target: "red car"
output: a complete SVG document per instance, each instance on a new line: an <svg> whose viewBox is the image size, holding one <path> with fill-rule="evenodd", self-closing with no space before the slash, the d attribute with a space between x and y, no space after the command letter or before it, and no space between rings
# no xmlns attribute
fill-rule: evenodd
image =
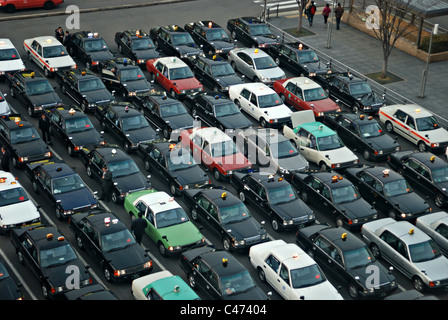
<svg viewBox="0 0 448 320"><path fill-rule="evenodd" d="M332 100L329 97L327 92L318 84L312 80L306 77L296 77L274 81L273 88L281 98L283 102L288 104L298 110L313 110L315 117L321 117L328 113L333 113L341 111L340 107Z"/></svg>
<svg viewBox="0 0 448 320"><path fill-rule="evenodd" d="M48 9L46 10L53 9L57 5L63 4L64 0L0 0L0 6L4 11L8 13L12 13L19 9L41 8Z"/></svg>
<svg viewBox="0 0 448 320"><path fill-rule="evenodd" d="M232 175L234 170L251 168L252 164L237 148L232 138L216 127L203 127L183 130L180 135L181 142L183 146L190 150L196 162L200 162L212 172L216 180L220 181L227 180Z"/></svg>
<svg viewBox="0 0 448 320"><path fill-rule="evenodd" d="M185 95L204 90L203 86L195 76L187 64L177 57L161 57L163 58L151 59L146 62L146 67L151 77L151 79L157 82L175 98L183 98Z"/></svg>

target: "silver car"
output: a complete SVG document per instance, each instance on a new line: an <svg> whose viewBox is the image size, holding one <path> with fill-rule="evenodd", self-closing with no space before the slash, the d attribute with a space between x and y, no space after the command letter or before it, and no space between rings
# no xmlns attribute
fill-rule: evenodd
<svg viewBox="0 0 448 320"><path fill-rule="evenodd" d="M407 221L397 221L391 218L385 218L363 224L361 232L362 239L370 248L373 254L376 258L381 257L392 265L412 281L415 289L421 292L427 289L446 288L448 285L448 259L442 254L438 245L425 233Z"/></svg>
<svg viewBox="0 0 448 320"><path fill-rule="evenodd" d="M5 98L6 94L3 94L1 91L0 93L0 116L5 116L11 114L11 106L7 101Z"/></svg>
<svg viewBox="0 0 448 320"><path fill-rule="evenodd" d="M262 82L269 85L278 80L286 78L285 72L281 69L269 55L260 49L256 48L238 48L230 51L229 53L228 60L233 68L255 82Z"/></svg>
<svg viewBox="0 0 448 320"><path fill-rule="evenodd" d="M443 211L439 211L441 212L436 212L419 217L416 221L416 226L430 236L436 243L440 248L443 254L448 257L448 213Z"/></svg>

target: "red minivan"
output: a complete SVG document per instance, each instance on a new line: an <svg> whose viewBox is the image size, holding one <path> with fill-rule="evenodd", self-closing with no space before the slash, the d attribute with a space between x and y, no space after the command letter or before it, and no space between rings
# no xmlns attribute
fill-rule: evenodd
<svg viewBox="0 0 448 320"><path fill-rule="evenodd" d="M4 11L8 13L13 13L18 9L41 8L48 9L46 10L52 9L57 5L62 4L65 0L0 0L0 8L3 8Z"/></svg>

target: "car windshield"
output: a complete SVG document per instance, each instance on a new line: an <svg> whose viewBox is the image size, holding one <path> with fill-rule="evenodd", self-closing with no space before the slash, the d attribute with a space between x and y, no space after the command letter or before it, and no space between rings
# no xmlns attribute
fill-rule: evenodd
<svg viewBox="0 0 448 320"><path fill-rule="evenodd" d="M174 208L169 210L157 213L155 216L156 222L155 221L156 228L160 229L187 222L189 219L185 211L181 208Z"/></svg>
<svg viewBox="0 0 448 320"><path fill-rule="evenodd" d="M221 41L230 42L228 36L224 30L220 28L211 28L213 29L206 30L206 36L207 40L212 41Z"/></svg>
<svg viewBox="0 0 448 320"><path fill-rule="evenodd" d="M67 51L65 47L61 45L57 45L59 46L43 47L43 57L46 58L53 58L57 57L66 56L68 55Z"/></svg>
<svg viewBox="0 0 448 320"><path fill-rule="evenodd" d="M79 81L79 92L83 93L86 92L103 89L105 89L105 86L101 80L97 78L91 78L91 79Z"/></svg>
<svg viewBox="0 0 448 320"><path fill-rule="evenodd" d="M195 46L195 43L190 34L186 33L182 33L178 34L172 34L172 44L175 46L187 45L188 46Z"/></svg>
<svg viewBox="0 0 448 320"><path fill-rule="evenodd" d="M353 269L355 268L364 267L372 263L375 259L367 247L362 247L360 248L351 250L344 252L343 253L345 265L347 269Z"/></svg>
<svg viewBox="0 0 448 320"><path fill-rule="evenodd" d="M258 104L259 108L267 108L272 107L279 106L283 104L282 100L280 98L277 93L271 93L273 94L262 95L258 96Z"/></svg>
<svg viewBox="0 0 448 320"><path fill-rule="evenodd" d="M236 154L238 151L235 144L232 140L227 140L225 141L211 144L210 147L210 153L212 157L222 157L234 154Z"/></svg>
<svg viewBox="0 0 448 320"><path fill-rule="evenodd" d="M163 118L167 118L175 116L183 115L188 113L184 105L180 102L175 103L163 105L160 106L161 117Z"/></svg>
<svg viewBox="0 0 448 320"><path fill-rule="evenodd" d="M52 267L66 264L69 262L78 258L72 247L68 243L63 245L59 246L45 250L40 250L40 264L42 268L48 268ZM52 240L55 241L57 240Z"/></svg>
<svg viewBox="0 0 448 320"><path fill-rule="evenodd" d="M108 47L106 43L103 39L92 39L85 42L85 51L87 52L104 51L108 50Z"/></svg>
<svg viewBox="0 0 448 320"><path fill-rule="evenodd" d="M438 123L438 122L434 116L428 116L430 117L416 118L417 130L422 131L427 131L434 130L440 128L440 126Z"/></svg>
<svg viewBox="0 0 448 320"><path fill-rule="evenodd" d="M85 185L77 173L72 175L53 179L52 184L53 195L54 194L58 194L65 193L85 188Z"/></svg>
<svg viewBox="0 0 448 320"><path fill-rule="evenodd" d="M122 230L115 232L101 235L100 244L103 252L108 252L120 250L135 244L136 243L134 237L128 229L122 229Z"/></svg>
<svg viewBox="0 0 448 320"><path fill-rule="evenodd" d="M40 139L40 137L37 131L34 127L28 127L26 128L18 129L10 131L10 135L11 143L14 144L18 144L32 141Z"/></svg>
<svg viewBox="0 0 448 320"><path fill-rule="evenodd" d="M235 75L235 72L231 65L227 63L223 63L214 65L211 66L212 74L215 77L220 77L232 75Z"/></svg>
<svg viewBox="0 0 448 320"><path fill-rule="evenodd" d="M247 270L243 270L245 271L239 273L226 276L220 278L220 287L221 291L224 296L229 296L238 294L246 292L251 289L255 287L255 283Z"/></svg>
<svg viewBox="0 0 448 320"><path fill-rule="evenodd" d="M316 101L326 99L328 98L328 96L324 89L321 87L317 87L319 88L315 88L306 90L303 91L304 95L304 100L307 101Z"/></svg>
<svg viewBox="0 0 448 320"><path fill-rule="evenodd" d="M438 169L433 169L432 172L433 181L436 183L448 182L448 167L444 166L446 167L436 168Z"/></svg>
<svg viewBox="0 0 448 320"><path fill-rule="evenodd" d="M367 82L356 82L358 83L349 84L351 94L355 96L369 94L373 91Z"/></svg>
<svg viewBox="0 0 448 320"><path fill-rule="evenodd" d="M441 253L439 248L437 244L431 239L427 241L415 244L409 245L410 257L411 261L415 263L428 261L431 260L435 259L441 256Z"/></svg>
<svg viewBox="0 0 448 320"><path fill-rule="evenodd" d="M293 188L288 184L289 185L278 186L280 187L271 188L267 189L267 195L269 200L271 204L276 205L286 203L293 201L297 199L297 194Z"/></svg>
<svg viewBox="0 0 448 320"><path fill-rule="evenodd" d="M170 68L169 71L169 79L172 80L176 80L190 78L194 77L194 76L190 68L186 66L184 67Z"/></svg>
<svg viewBox="0 0 448 320"><path fill-rule="evenodd" d="M295 289L303 288L317 285L326 281L326 277L317 264L307 266L303 268L293 269L290 271L291 283L292 287Z"/></svg>
<svg viewBox="0 0 448 320"><path fill-rule="evenodd" d="M239 114L241 112L240 111L236 105L232 102L228 101L230 102L223 104L215 105L214 109L216 118L217 117L222 117L235 114Z"/></svg>
<svg viewBox="0 0 448 320"><path fill-rule="evenodd" d="M29 82L26 86L26 94L29 95L36 95L48 93L54 91L52 87L48 81L46 80L42 80L44 81L37 81Z"/></svg>
<svg viewBox="0 0 448 320"><path fill-rule="evenodd" d="M320 151L324 151L338 149L344 147L343 143L336 134L335 134L323 137L318 137L317 140L318 147Z"/></svg>
<svg viewBox="0 0 448 320"><path fill-rule="evenodd" d="M255 25L250 25L249 28L250 31L249 31L252 36L257 36L270 35L272 34L270 30L267 25L263 24L259 24Z"/></svg>
<svg viewBox="0 0 448 320"><path fill-rule="evenodd" d="M29 200L25 191L20 187L16 188L10 189L0 191L0 207L6 206L14 204L23 202Z"/></svg>
<svg viewBox="0 0 448 320"><path fill-rule="evenodd" d="M337 188L331 188L332 198L333 196L333 202L336 204L349 203L361 198L357 189L352 185L347 185L349 186L345 186Z"/></svg>
<svg viewBox="0 0 448 320"><path fill-rule="evenodd" d="M314 51L296 51L298 54L298 59L300 63L305 63L318 62L319 60L318 56L317 55Z"/></svg>
<svg viewBox="0 0 448 320"><path fill-rule="evenodd" d="M149 127L149 123L148 122L144 116L140 114L133 116L123 117L121 121L122 125L122 130L126 132L126 131L130 131L144 128Z"/></svg>
<svg viewBox="0 0 448 320"><path fill-rule="evenodd" d="M221 221L221 223L228 224L242 221L247 219L250 218L250 214L248 210L248 209L244 203L238 203L236 204L231 206L225 207L219 209Z"/></svg>
<svg viewBox="0 0 448 320"><path fill-rule="evenodd" d="M359 125L359 129L361 137L364 138L376 137L385 134L382 129L380 125L375 121Z"/></svg>
<svg viewBox="0 0 448 320"><path fill-rule="evenodd" d="M94 127L89 118L87 117L81 117L83 118L79 118L69 119L71 118L66 119L65 124L65 128L67 133L72 133L85 131L90 130L92 130Z"/></svg>
<svg viewBox="0 0 448 320"><path fill-rule="evenodd" d="M8 271L3 263L0 263L0 282L5 279L9 278L10 276L8 272Z"/></svg>
<svg viewBox="0 0 448 320"><path fill-rule="evenodd" d="M404 179L398 179L400 180L396 180L384 183L384 194L387 196L396 196L405 194L410 193L412 192L411 188L407 181Z"/></svg>
<svg viewBox="0 0 448 320"><path fill-rule="evenodd" d="M265 57L254 58L254 63L257 70L260 70L273 68L277 68L277 66L274 61L270 56L263 56Z"/></svg>
<svg viewBox="0 0 448 320"><path fill-rule="evenodd" d="M131 45L131 49L134 50L145 50L154 48L154 44L150 38L138 38L140 39L136 39L132 40Z"/></svg>
<svg viewBox="0 0 448 320"><path fill-rule="evenodd" d="M8 48L10 49L4 49L0 50L0 61L21 59L16 49L12 48Z"/></svg>
<svg viewBox="0 0 448 320"><path fill-rule="evenodd" d="M291 142L287 140L286 140L275 143L271 143L270 145L270 149L273 157L277 159L282 159L296 156L299 154L297 150Z"/></svg>
<svg viewBox="0 0 448 320"><path fill-rule="evenodd" d="M145 79L145 77L142 71L139 67L134 67L136 68L131 67L133 68L126 68L120 71L119 73L119 77L122 82L134 81L139 80Z"/></svg>
<svg viewBox="0 0 448 320"><path fill-rule="evenodd" d="M194 160L193 156L185 149L180 149L179 153L175 151L170 152L170 155L171 156L167 157L168 169L172 171L176 171L194 167L194 166L198 165L197 164Z"/></svg>
<svg viewBox="0 0 448 320"><path fill-rule="evenodd" d="M137 173L141 172L140 171L134 160L130 159L122 161L109 163L108 167L111 172L113 177L116 178L118 177L131 175Z"/></svg>

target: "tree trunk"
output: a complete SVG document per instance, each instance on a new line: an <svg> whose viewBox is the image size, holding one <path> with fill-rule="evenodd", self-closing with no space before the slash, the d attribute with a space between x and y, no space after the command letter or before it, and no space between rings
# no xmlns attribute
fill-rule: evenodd
<svg viewBox="0 0 448 320"><path fill-rule="evenodd" d="M300 33L302 30L303 13L303 8L300 8L299 11L298 24L297 28L297 32Z"/></svg>
<svg viewBox="0 0 448 320"><path fill-rule="evenodd" d="M386 79L387 75L388 60L388 56L384 55L383 57L382 72L381 77L379 78Z"/></svg>

